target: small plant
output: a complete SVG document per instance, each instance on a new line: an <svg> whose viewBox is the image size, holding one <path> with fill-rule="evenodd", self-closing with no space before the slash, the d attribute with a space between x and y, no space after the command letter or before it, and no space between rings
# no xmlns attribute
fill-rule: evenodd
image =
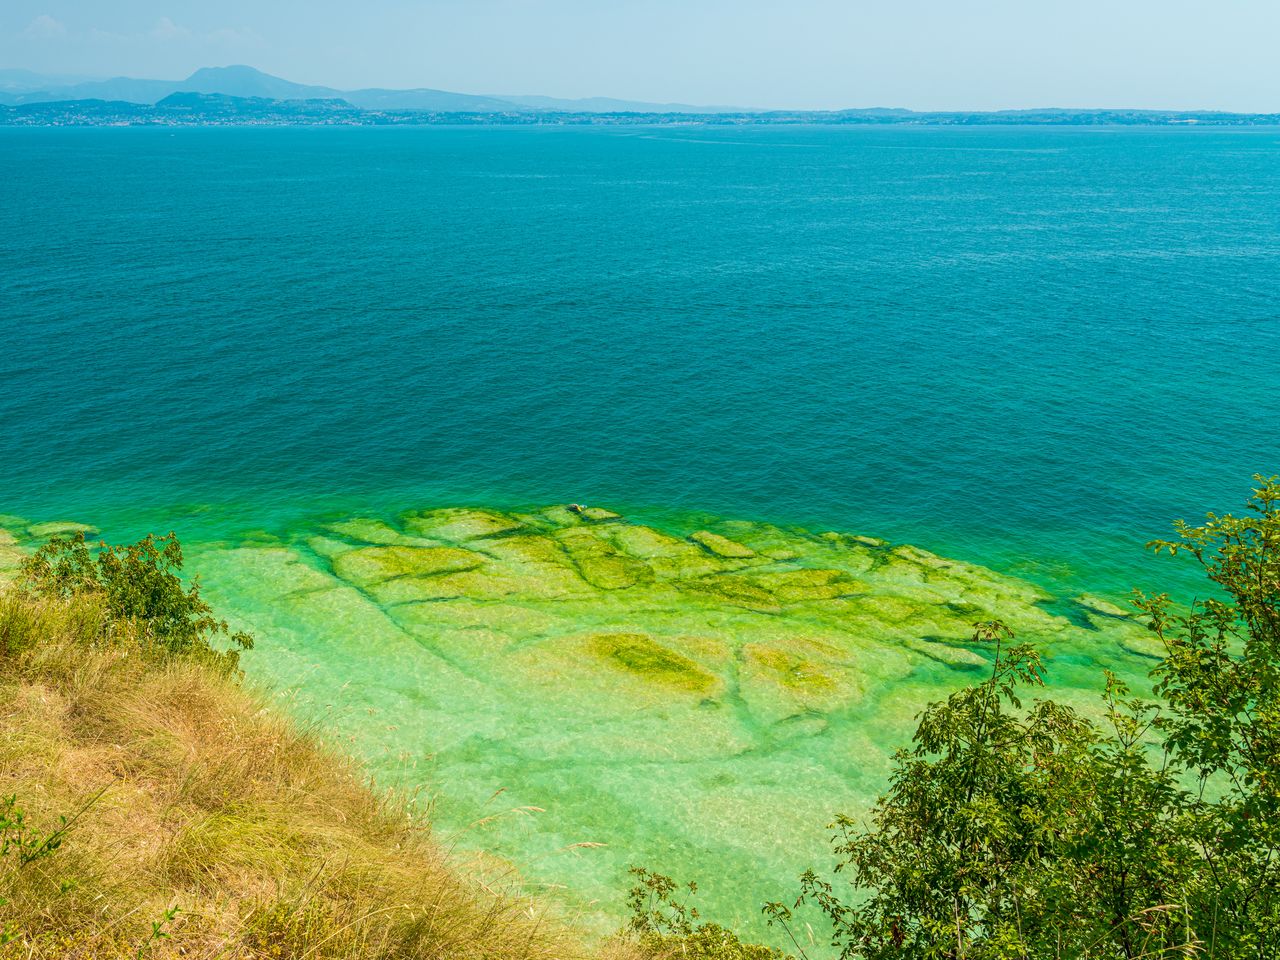
<svg viewBox="0 0 1280 960"><path fill-rule="evenodd" d="M71 817L60 816L57 828L49 832L33 828L27 821L25 812L19 808L16 794L0 798L0 876L10 870L16 872L52 856L62 845L67 834L74 824L101 795L101 790ZM0 947L12 942L21 935L20 931L6 924L0 924ZM59 885L59 893L66 893L76 885L73 880L64 880ZM0 895L0 907L6 906L10 901ZM11 856L13 866L5 870L5 863Z"/></svg>
<svg viewBox="0 0 1280 960"><path fill-rule="evenodd" d="M132 625L131 635L167 654L198 656L230 671L237 669L238 651L252 648L252 636L242 632L230 633L227 623L214 617L208 604L201 598L198 577L187 587L178 575L183 565L182 548L173 532L163 537L148 536L132 545L110 546L102 542L92 549L81 532L69 537L55 537L22 563L21 574L25 588L38 596L66 599L86 595L100 596L110 621ZM219 651L211 641L220 635L227 637L233 649Z"/></svg>
<svg viewBox="0 0 1280 960"><path fill-rule="evenodd" d="M16 795L0 798L0 857L15 854L19 868L49 856L60 847L70 823L65 816L60 818L60 827L47 835L35 830L27 824L25 812L18 808Z"/></svg>
<svg viewBox="0 0 1280 960"><path fill-rule="evenodd" d="M695 881L681 885L669 877L633 865L629 871L638 881L630 891L626 903L632 914L625 929L644 949L662 957L677 957L692 960L784 960L784 955L776 949L742 942L735 933L715 923L700 922L699 911L687 902L698 891Z"/></svg>
<svg viewBox="0 0 1280 960"><path fill-rule="evenodd" d="M163 914L160 920L152 922L150 933L138 948L135 954L135 960L142 960L143 955L148 952L156 943L169 938L170 934L165 928L171 925L180 911L178 907L170 907Z"/></svg>

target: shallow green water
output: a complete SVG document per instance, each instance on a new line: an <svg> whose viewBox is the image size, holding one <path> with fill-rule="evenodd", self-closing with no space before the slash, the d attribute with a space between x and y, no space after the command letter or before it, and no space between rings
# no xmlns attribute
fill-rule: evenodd
<svg viewBox="0 0 1280 960"><path fill-rule="evenodd" d="M836 812L864 812L885 783L893 750L906 743L921 705L983 675L991 652L968 642L972 622L999 616L1047 653L1056 694L1089 709L1103 664L1140 684L1151 663L1148 633L1103 597L1054 596L1029 582L870 537L691 516L650 527L598 509L582 514L558 507L526 511L443 509L385 518L319 517L279 534L225 527L222 539L187 541L188 560L216 607L259 638L243 662L250 678L267 683L292 709L341 733L383 783L428 789L441 839L508 859L531 886L555 888L560 901L601 931L618 923L630 863L699 881L707 913L760 935L759 903L788 897L801 870L825 862L824 826ZM6 523L27 546L51 530L11 519Z"/></svg>

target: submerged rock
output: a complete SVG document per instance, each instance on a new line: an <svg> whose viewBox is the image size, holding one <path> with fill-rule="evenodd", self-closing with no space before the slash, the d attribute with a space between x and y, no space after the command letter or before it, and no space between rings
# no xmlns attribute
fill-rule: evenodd
<svg viewBox="0 0 1280 960"><path fill-rule="evenodd" d="M749 559L756 556L755 552L748 547L712 532L701 530L690 535L688 539L697 544L716 556L728 559Z"/></svg>
<svg viewBox="0 0 1280 960"><path fill-rule="evenodd" d="M341 553L332 559L334 572L342 579L360 586L401 577L426 577L475 569L485 563L485 557L471 551L453 547L424 547L390 546L358 548Z"/></svg>
<svg viewBox="0 0 1280 960"><path fill-rule="evenodd" d="M54 537L64 537L73 536L78 533L90 537L99 533L98 528L87 524L69 521L52 521L38 523L28 526L27 533L30 538L36 540L47 540Z"/></svg>
<svg viewBox="0 0 1280 960"><path fill-rule="evenodd" d="M702 549L688 541L645 526L627 525L613 525L607 531L611 542L622 552L647 564L657 578L670 579L696 577L721 570L719 561Z"/></svg>
<svg viewBox="0 0 1280 960"><path fill-rule="evenodd" d="M766 643L753 643L743 646L738 676L740 693L746 705L756 719L768 724L786 723L794 725L799 718L821 719L834 712L850 708L861 699L863 689L856 670L842 661L844 654L837 648L803 637L781 637Z"/></svg>
<svg viewBox="0 0 1280 960"><path fill-rule="evenodd" d="M1139 632L1131 632L1121 635L1118 640L1119 645L1129 652L1148 659L1160 660L1164 658L1168 652L1163 641L1153 633L1144 628Z"/></svg>
<svg viewBox="0 0 1280 960"><path fill-rule="evenodd" d="M655 578L651 569L643 562L619 551L596 530L581 527L567 529L557 533L556 537L583 578L591 585L603 590L620 590L651 581Z"/></svg>
<svg viewBox="0 0 1280 960"><path fill-rule="evenodd" d="M781 612L782 608L776 597L769 591L745 577L726 575L713 576L681 581L675 585L686 594L696 594L701 599L722 604L729 604L764 613L776 614Z"/></svg>
<svg viewBox="0 0 1280 960"><path fill-rule="evenodd" d="M966 648L925 638L917 639L913 638L904 641L905 646L943 664L956 668L967 669L990 668L991 662L976 652Z"/></svg>
<svg viewBox="0 0 1280 960"><path fill-rule="evenodd" d="M403 522L406 530L412 534L434 540L459 542L511 533L523 529L523 524L515 518L495 511L452 508L405 515Z"/></svg>
<svg viewBox="0 0 1280 960"><path fill-rule="evenodd" d="M772 594L781 603L788 604L856 596L867 592L867 584L854 578L843 570L803 568L799 569L755 574L751 578L753 583Z"/></svg>
<svg viewBox="0 0 1280 960"><path fill-rule="evenodd" d="M1099 596L1091 594L1083 594L1075 598L1075 602L1084 607L1089 611L1109 617L1132 619L1136 619L1138 615L1136 609L1131 607L1127 609L1121 607Z"/></svg>
<svg viewBox="0 0 1280 960"><path fill-rule="evenodd" d="M424 543L423 539L409 536L386 522L381 520L362 518L354 518L326 525L326 530L348 540L377 545L420 545Z"/></svg>

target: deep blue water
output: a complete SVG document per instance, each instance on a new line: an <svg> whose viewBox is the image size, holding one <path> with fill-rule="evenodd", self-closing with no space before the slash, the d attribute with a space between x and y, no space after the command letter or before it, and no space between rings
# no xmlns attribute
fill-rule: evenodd
<svg viewBox="0 0 1280 960"><path fill-rule="evenodd" d="M271 527L312 509L395 509L441 502L595 502L651 514L690 510L865 530L1072 585L1119 588L1137 574L1142 542L1178 517L1241 504L1253 472L1280 472L1280 129L704 128L637 129L0 129L0 512L128 525Z"/></svg>

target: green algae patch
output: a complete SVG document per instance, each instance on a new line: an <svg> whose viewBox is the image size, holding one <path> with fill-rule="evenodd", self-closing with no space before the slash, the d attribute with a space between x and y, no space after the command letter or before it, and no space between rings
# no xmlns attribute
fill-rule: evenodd
<svg viewBox="0 0 1280 960"><path fill-rule="evenodd" d="M795 570L754 574L751 579L753 583L771 594L784 604L827 600L864 594L868 588L866 584L839 570L804 568Z"/></svg>
<svg viewBox="0 0 1280 960"><path fill-rule="evenodd" d="M341 579L355 584L366 585L401 577L426 577L475 569L484 563L485 557L471 551L450 547L423 547L389 546L357 548L339 554L332 559L334 571Z"/></svg>
<svg viewBox="0 0 1280 960"><path fill-rule="evenodd" d="M753 662L783 685L792 689L820 694L825 694L836 687L837 680L817 665L789 651L750 643L743 648L744 657Z"/></svg>
<svg viewBox="0 0 1280 960"><path fill-rule="evenodd" d="M750 548L713 532L701 530L690 535L688 539L714 555L726 559L750 559L755 557L756 553Z"/></svg>
<svg viewBox="0 0 1280 960"><path fill-rule="evenodd" d="M706 601L732 605L763 613L776 614L782 612L782 607L772 593L751 580L741 576L721 575L681 581L675 585L684 593L693 594Z"/></svg>
<svg viewBox="0 0 1280 960"><path fill-rule="evenodd" d="M946 609L960 617L967 618L974 621L992 619L992 614L982 605L966 601L952 601L945 604Z"/></svg>
<svg viewBox="0 0 1280 960"><path fill-rule="evenodd" d="M600 634L590 637L587 644L588 650L603 661L631 675L653 683L697 694L709 694L718 685L716 677L701 667L698 663L642 634L621 633L617 634Z"/></svg>
<svg viewBox="0 0 1280 960"><path fill-rule="evenodd" d="M776 731L788 737L800 737L821 733L828 729L830 714L851 708L862 698L862 685L856 669L832 660L829 655L837 652L829 645L804 638L780 638L766 643L750 643L743 646L738 674L740 696L753 717L759 722L775 727L785 723L786 730Z"/></svg>

